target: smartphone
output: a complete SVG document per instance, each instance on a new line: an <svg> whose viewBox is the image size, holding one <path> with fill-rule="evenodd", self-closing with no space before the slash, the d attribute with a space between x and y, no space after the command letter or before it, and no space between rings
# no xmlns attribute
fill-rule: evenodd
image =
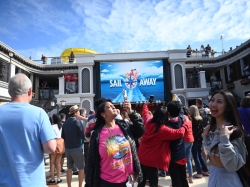
<svg viewBox="0 0 250 187"><path fill-rule="evenodd" d="M150 97L148 101L151 103L152 103L154 99L154 95L150 95Z"/></svg>
<svg viewBox="0 0 250 187"><path fill-rule="evenodd" d="M225 122L225 126L231 126L232 124L227 122L226 124ZM237 128L237 126L232 126L234 127L229 128L229 130L232 130L233 128Z"/></svg>
<svg viewBox="0 0 250 187"><path fill-rule="evenodd" d="M123 89L122 93L123 91L123 95L124 101L127 100L127 93L125 89Z"/></svg>

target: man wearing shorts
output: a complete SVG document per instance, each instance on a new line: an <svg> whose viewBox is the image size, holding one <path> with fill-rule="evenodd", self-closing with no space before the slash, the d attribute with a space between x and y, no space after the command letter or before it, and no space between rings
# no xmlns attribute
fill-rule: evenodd
<svg viewBox="0 0 250 187"><path fill-rule="evenodd" d="M82 184L84 176L84 156L82 148L82 144L85 137L84 132L84 127L80 120L77 120L76 117L80 115L78 106L74 105L69 109L69 113L71 116L65 121L63 126L62 129L62 138L64 139L65 145L65 150L67 158L67 169L68 167L67 174L67 184L69 187L71 186L72 176L72 170L74 163L79 170L78 174L79 186L80 187L82 186Z"/></svg>

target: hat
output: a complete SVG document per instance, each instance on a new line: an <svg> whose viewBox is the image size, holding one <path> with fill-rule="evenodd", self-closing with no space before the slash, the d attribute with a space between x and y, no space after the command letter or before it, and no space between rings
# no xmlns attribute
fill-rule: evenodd
<svg viewBox="0 0 250 187"><path fill-rule="evenodd" d="M79 111L79 109L77 105L73 105L75 106L71 106L69 110L69 113L67 114L72 114L77 111Z"/></svg>

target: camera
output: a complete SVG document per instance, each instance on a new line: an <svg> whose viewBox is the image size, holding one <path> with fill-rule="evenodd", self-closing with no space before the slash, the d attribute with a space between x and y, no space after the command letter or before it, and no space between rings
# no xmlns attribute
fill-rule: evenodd
<svg viewBox="0 0 250 187"><path fill-rule="evenodd" d="M154 99L154 95L150 95L150 97L148 101L151 103L152 103Z"/></svg>

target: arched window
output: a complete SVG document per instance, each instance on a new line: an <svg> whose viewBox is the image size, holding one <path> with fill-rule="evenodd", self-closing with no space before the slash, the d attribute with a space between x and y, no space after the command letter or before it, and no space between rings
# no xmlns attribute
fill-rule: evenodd
<svg viewBox="0 0 250 187"><path fill-rule="evenodd" d="M176 89L180 88L184 88L183 81L183 76L182 69L181 65L177 64L179 65L175 65L174 69L175 79L175 85Z"/></svg>
<svg viewBox="0 0 250 187"><path fill-rule="evenodd" d="M87 115L89 113L90 109L90 102L88 100L84 100L82 103L82 108L85 108L87 111Z"/></svg>
<svg viewBox="0 0 250 187"><path fill-rule="evenodd" d="M85 68L82 70L82 93L90 93L90 73L89 69Z"/></svg>

